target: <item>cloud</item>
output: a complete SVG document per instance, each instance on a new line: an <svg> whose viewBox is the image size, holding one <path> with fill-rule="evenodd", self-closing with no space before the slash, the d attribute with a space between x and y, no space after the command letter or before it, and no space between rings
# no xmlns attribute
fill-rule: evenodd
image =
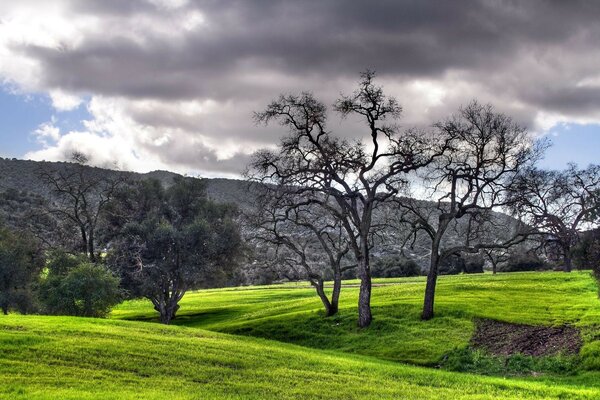
<svg viewBox="0 0 600 400"><path fill-rule="evenodd" d="M560 123L581 122L600 123L600 77L597 70L600 34L600 2L536 0L524 2L505 0L483 0L468 2L428 1L325 1L169 0L96 1L56 0L51 3L25 0L0 4L0 56L13 62L0 64L0 78L25 90L49 93L56 110L72 110L88 97L91 118L83 132L69 132L29 156L59 157L66 149L77 145L96 150L103 162L111 157L130 168L166 168L205 173L233 173L242 169L249 153L260 147L273 144L282 133L274 127L255 127L251 120L252 111L261 109L280 92L310 90L330 104L339 93L352 91L359 71L374 68L387 91L399 98L405 110L403 125L426 125L453 112L473 98L492 103L538 133ZM345 135L358 136L359 127L332 119L330 126Z"/></svg>

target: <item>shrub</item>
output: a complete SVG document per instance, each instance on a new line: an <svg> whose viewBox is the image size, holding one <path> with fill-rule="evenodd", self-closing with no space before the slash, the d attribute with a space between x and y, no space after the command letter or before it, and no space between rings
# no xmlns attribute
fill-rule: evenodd
<svg viewBox="0 0 600 400"><path fill-rule="evenodd" d="M578 269L593 269L598 275L598 267L600 264L600 229L597 229L583 233L581 240L573 250L572 255L574 263Z"/></svg>
<svg viewBox="0 0 600 400"><path fill-rule="evenodd" d="M373 277L381 278L402 277L417 276L421 274L420 266L413 260L398 255L396 256L389 256L376 259L371 268L371 272Z"/></svg>
<svg viewBox="0 0 600 400"><path fill-rule="evenodd" d="M465 262L464 258L459 255L452 255L440 261L439 267L439 271L438 271L440 275L455 275L460 273L465 270Z"/></svg>
<svg viewBox="0 0 600 400"><path fill-rule="evenodd" d="M498 270L502 272L508 272L531 271L546 269L549 266L534 253L528 252L525 253L514 253L510 255L508 260L504 265L499 266Z"/></svg>
<svg viewBox="0 0 600 400"><path fill-rule="evenodd" d="M57 315L66 315L92 317L104 317L109 313L112 307L120 302L122 297L119 287L119 279L103 266L83 262L62 273L50 270L47 277L40 285L40 300L46 313Z"/></svg>
<svg viewBox="0 0 600 400"><path fill-rule="evenodd" d="M481 255L477 254L476 255L472 255L465 257L465 261L464 268L463 272L468 274L473 273L484 273L483 267L484 269L485 261Z"/></svg>

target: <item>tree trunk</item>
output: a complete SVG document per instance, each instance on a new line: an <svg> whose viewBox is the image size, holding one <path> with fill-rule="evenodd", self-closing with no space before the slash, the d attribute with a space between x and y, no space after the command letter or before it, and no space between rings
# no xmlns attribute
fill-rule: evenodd
<svg viewBox="0 0 600 400"><path fill-rule="evenodd" d="M492 259L491 258L492 267L492 271L493 275L496 275L497 271L497 262Z"/></svg>
<svg viewBox="0 0 600 400"><path fill-rule="evenodd" d="M570 254L570 250L565 250L564 261L564 272L571 272L572 270L572 260Z"/></svg>
<svg viewBox="0 0 600 400"><path fill-rule="evenodd" d="M432 253L429 272L428 272L425 292L423 309L421 319L424 320L430 320L434 315L434 305L435 291L438 273L439 257L437 253Z"/></svg>
<svg viewBox="0 0 600 400"><path fill-rule="evenodd" d="M88 245L88 240L87 233L83 225L80 225L80 230L82 242L82 252L84 252L89 258Z"/></svg>
<svg viewBox="0 0 600 400"><path fill-rule="evenodd" d="M358 305L358 325L361 329L369 326L372 320L371 308L370 303L372 285L371 284L371 279L370 268L367 257L363 257L359 263L359 276L361 280Z"/></svg>
<svg viewBox="0 0 600 400"><path fill-rule="evenodd" d="M327 316L332 316L337 314L338 310L339 298L341 290L341 274L339 273L334 274L333 289L331 299L331 303L329 312Z"/></svg>
<svg viewBox="0 0 600 400"><path fill-rule="evenodd" d="M315 288L319 297L321 300L325 309L325 313L327 317L328 316L332 315L331 312L331 304L324 290L323 280L316 281L312 281L311 279L311 283Z"/></svg>
<svg viewBox="0 0 600 400"><path fill-rule="evenodd" d="M94 241L94 235L91 231L88 238L88 242L87 246L89 258L92 263L94 263L97 261L96 259Z"/></svg>
<svg viewBox="0 0 600 400"><path fill-rule="evenodd" d="M175 317L177 312L180 307L175 301L174 303L171 299L166 301L162 300L154 306L155 310L159 312L160 316L159 317L161 323L168 325Z"/></svg>
<svg viewBox="0 0 600 400"><path fill-rule="evenodd" d="M1 308L4 315L8 315L9 309L8 311L8 306L4 305L2 305Z"/></svg>

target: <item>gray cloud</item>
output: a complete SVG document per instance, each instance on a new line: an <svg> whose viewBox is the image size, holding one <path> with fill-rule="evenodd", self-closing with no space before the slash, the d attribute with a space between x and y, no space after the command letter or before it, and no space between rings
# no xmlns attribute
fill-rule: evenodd
<svg viewBox="0 0 600 400"><path fill-rule="evenodd" d="M143 109L129 108L129 115L138 125L179 132L179 143L173 140L154 149L164 163L207 168L191 152L210 153L210 144L201 150L190 144L196 133L212 143L226 137L248 145L245 150L272 143L279 134L276 130L253 127L250 120L251 111L262 108L268 100L281 92L312 90L330 102L342 91L350 91L359 71L369 68L377 70L384 85L403 102L408 123L427 124L446 115L474 97L494 103L534 128L541 115L556 114L564 117L600 119L600 77L598 70L600 30L600 2L535 0L423 1L417 0L391 1L299 0L295 1L239 0L188 1L171 7L160 1L70 1L64 3L74 19L92 16L100 21L97 29L84 30L77 42L51 47L33 43L12 44L12 51L40 63L40 87L75 93L124 99L132 103L148 100L158 101L156 106ZM210 112L190 115L161 113L160 104L209 99L217 104ZM228 173L242 167L244 150L230 151L237 157L224 167ZM194 11L201 13L203 22L188 30L183 26ZM351 126L346 128L353 137L358 130ZM428 98L440 90L439 99Z"/></svg>

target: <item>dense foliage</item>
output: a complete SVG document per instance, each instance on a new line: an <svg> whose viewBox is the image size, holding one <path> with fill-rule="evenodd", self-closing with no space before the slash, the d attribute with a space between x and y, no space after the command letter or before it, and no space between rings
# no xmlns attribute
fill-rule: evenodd
<svg viewBox="0 0 600 400"><path fill-rule="evenodd" d="M119 274L123 286L129 291L131 296L148 298L160 314L162 323L169 323L175 316L179 307L179 301L188 290L211 286L227 280L228 273L232 271L241 246L241 239L234 219L235 211L232 207L213 203L206 199L205 189L201 180L190 178L180 178L175 180L173 185L166 189L156 180L143 181L119 193L111 209L109 218L114 235L108 260L112 268Z"/></svg>
<svg viewBox="0 0 600 400"><path fill-rule="evenodd" d="M32 312L35 307L33 288L43 266L43 255L37 242L28 235L22 232L15 232L3 226L0 226L0 308L5 315L13 309L23 313Z"/></svg>
<svg viewBox="0 0 600 400"><path fill-rule="evenodd" d="M400 256L390 256L386 257L376 258L372 266L372 276L376 278L409 277L421 275L420 266L413 260Z"/></svg>
<svg viewBox="0 0 600 400"><path fill-rule="evenodd" d="M119 287L119 280L104 266L90 263L86 260L64 254L58 254L49 262L47 274L40 284L39 293L39 298L45 313L56 315L67 315L89 317L104 317L110 312L111 308L122 301L121 291Z"/></svg>
<svg viewBox="0 0 600 400"><path fill-rule="evenodd" d="M509 255L507 261L499 267L499 271L504 272L534 271L548 269L549 267L547 263L543 260L534 252L516 252Z"/></svg>

